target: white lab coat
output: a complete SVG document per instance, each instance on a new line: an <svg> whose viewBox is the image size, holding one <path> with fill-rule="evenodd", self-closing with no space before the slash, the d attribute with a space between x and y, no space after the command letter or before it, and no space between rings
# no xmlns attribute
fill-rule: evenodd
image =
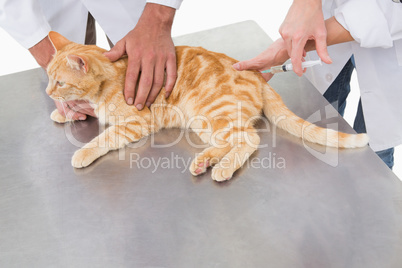
<svg viewBox="0 0 402 268"><path fill-rule="evenodd" d="M334 16L341 25L350 32L356 41L329 47L329 52L334 64L311 67L306 73L308 78L320 92L324 93L337 76L349 58L354 55L358 80L360 89L363 111L367 132L370 138L370 145L374 152L394 147L402 143L402 3L395 3L391 0L323 0L323 7L325 19ZM309 59L318 59L317 53L313 52L308 54Z"/></svg>
<svg viewBox="0 0 402 268"><path fill-rule="evenodd" d="M88 14L88 10L97 21L113 43L115 43L125 36L129 31L133 29L141 15L144 7L147 2L155 3L171 7L177 9L180 7L182 0L116 0L112 1L108 0L0 0L0 27L4 28L14 39L27 49L33 46L45 37L50 30L58 31L74 42L83 43L85 39L85 34Z"/></svg>

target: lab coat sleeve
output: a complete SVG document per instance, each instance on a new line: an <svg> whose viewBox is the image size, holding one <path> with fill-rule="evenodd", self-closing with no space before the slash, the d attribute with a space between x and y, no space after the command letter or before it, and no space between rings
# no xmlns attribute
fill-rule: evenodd
<svg viewBox="0 0 402 268"><path fill-rule="evenodd" d="M183 0L148 0L145 2L149 3L153 3L162 5L171 7L177 9L179 9L181 4Z"/></svg>
<svg viewBox="0 0 402 268"><path fill-rule="evenodd" d="M393 41L402 38L402 23L400 23L400 19L402 16L402 4L396 3L390 0L348 0L343 2L335 9L334 14L336 19L345 29L349 31L353 38L359 43L361 47L370 48L375 47L388 48L393 46Z"/></svg>
<svg viewBox="0 0 402 268"><path fill-rule="evenodd" d="M0 26L6 31L20 44L27 49L33 46L46 37L50 30L50 26L45 17L42 11L40 4L37 0L0 0Z"/></svg>

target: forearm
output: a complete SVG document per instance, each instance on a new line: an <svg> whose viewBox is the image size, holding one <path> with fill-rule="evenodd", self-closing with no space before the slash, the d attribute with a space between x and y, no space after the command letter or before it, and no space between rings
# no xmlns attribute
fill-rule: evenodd
<svg viewBox="0 0 402 268"><path fill-rule="evenodd" d="M177 10L179 9L183 1L184 0L146 0L146 3L152 3L161 5L166 6L173 8Z"/></svg>
<svg viewBox="0 0 402 268"><path fill-rule="evenodd" d="M327 45L329 46L333 45L347 42L354 41L354 40L349 31L347 31L333 16L325 21L325 24L327 32ZM305 48L306 51L310 51L315 50L315 44L314 40L309 40L306 45Z"/></svg>
<svg viewBox="0 0 402 268"><path fill-rule="evenodd" d="M56 52L48 37L46 37L43 39L38 43L29 49L29 51L35 59L40 66L45 69L50 61L52 60L54 52L55 53Z"/></svg>

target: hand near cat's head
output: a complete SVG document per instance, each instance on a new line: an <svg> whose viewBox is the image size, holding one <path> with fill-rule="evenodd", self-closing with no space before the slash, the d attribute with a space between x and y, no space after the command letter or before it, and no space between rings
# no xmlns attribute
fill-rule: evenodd
<svg viewBox="0 0 402 268"><path fill-rule="evenodd" d="M88 103L87 101L79 100L65 100L65 99L60 97L61 98L54 98L56 107L60 115L73 121L78 120L84 120L88 117L86 115L95 116L93 109ZM48 65L50 65L55 56L57 52L62 50L66 46L74 43L70 41L59 33L51 31L46 39L50 43L51 49L48 49L48 53L52 53L51 60L43 67L47 69ZM54 71L51 76L49 73L49 84L47 89L47 93L52 97L50 93L55 91L56 88L63 88L66 80L70 79L62 69L61 67L56 74ZM68 54L65 58L70 68L72 68L81 71L85 74L88 72L88 64L84 56L80 56L73 54ZM52 83L52 77L57 75L59 79ZM87 108L83 109L83 104ZM64 99L64 101L60 100Z"/></svg>

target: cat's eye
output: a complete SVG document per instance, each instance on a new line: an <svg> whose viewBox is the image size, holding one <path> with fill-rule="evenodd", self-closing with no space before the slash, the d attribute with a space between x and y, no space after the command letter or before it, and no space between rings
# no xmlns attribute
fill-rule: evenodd
<svg viewBox="0 0 402 268"><path fill-rule="evenodd" d="M59 81L57 81L57 84L62 87L63 85L64 87L65 82Z"/></svg>

